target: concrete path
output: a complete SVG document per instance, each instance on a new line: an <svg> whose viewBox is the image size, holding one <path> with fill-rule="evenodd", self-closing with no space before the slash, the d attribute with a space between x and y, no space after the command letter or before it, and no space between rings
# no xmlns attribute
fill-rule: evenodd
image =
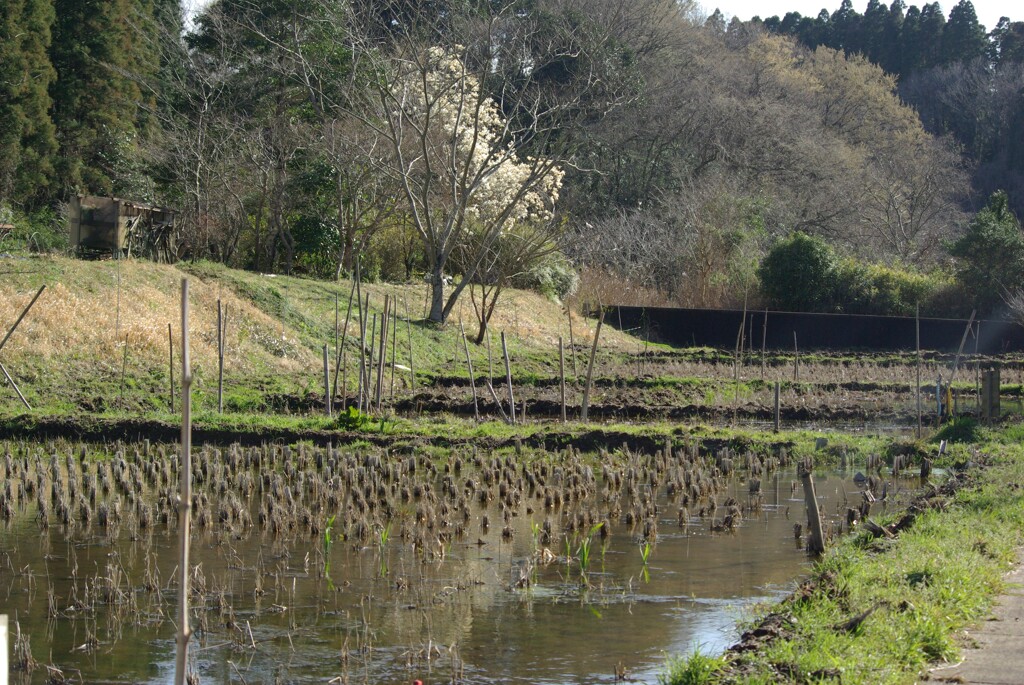
<svg viewBox="0 0 1024 685"><path fill-rule="evenodd" d="M976 685L1024 685L1024 563L1018 563L1017 567L1006 577L1009 585L1005 594L1000 598L990 618L967 632L978 647L963 650L963 661L955 667L937 668L930 673L932 681Z"/></svg>

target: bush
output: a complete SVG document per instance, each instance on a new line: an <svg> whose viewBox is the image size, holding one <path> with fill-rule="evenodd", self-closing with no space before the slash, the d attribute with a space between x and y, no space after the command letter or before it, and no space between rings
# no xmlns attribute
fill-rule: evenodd
<svg viewBox="0 0 1024 685"><path fill-rule="evenodd" d="M833 305L836 311L847 313L904 316L914 316L916 307L920 304L922 314L929 315L937 314L950 315L943 307L939 295L952 281L940 273L924 274L899 265L864 264L848 258L839 264L836 273Z"/></svg>
<svg viewBox="0 0 1024 685"><path fill-rule="evenodd" d="M519 288L533 290L553 300L561 301L575 293L579 287L580 279L579 275L568 260L559 253L550 257L540 264L536 265L526 272L513 279L512 286Z"/></svg>
<svg viewBox="0 0 1024 685"><path fill-rule="evenodd" d="M899 316L913 316L919 304L923 315L955 316L961 313L952 277L941 272L922 273L906 266L863 263L853 259L840 260L829 245L818 238L798 233L776 244L765 258L759 270L762 292L771 305L785 310Z"/></svg>
<svg viewBox="0 0 1024 685"><path fill-rule="evenodd" d="M29 213L23 213L5 206L0 206L0 223L12 224L14 227L8 235L0 238L0 251L21 251L43 253L66 251L69 247L69 236L67 223L54 209L44 209Z"/></svg>
<svg viewBox="0 0 1024 685"><path fill-rule="evenodd" d="M758 271L762 292L770 304L782 310L795 311L826 312L833 311L837 259L832 248L819 238L796 232L791 236L776 243L763 260Z"/></svg>

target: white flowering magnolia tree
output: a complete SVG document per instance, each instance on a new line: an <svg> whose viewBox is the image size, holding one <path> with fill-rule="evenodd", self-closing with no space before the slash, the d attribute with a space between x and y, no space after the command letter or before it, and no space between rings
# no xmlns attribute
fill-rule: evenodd
<svg viewBox="0 0 1024 685"><path fill-rule="evenodd" d="M392 76L379 91L379 110L374 125L390 148L382 171L397 180L405 197L411 222L423 245L429 269L432 295L429 319L438 322L446 321L463 290L473 281L502 234L524 221L536 226L550 222L564 175L556 158L524 155L520 148L526 142L537 142L537 117L525 117L531 124L515 126L502 114L496 101L485 94L480 78L469 70L467 51L459 46L410 51L392 62ZM445 272L455 249L461 250L459 279L445 297Z"/></svg>

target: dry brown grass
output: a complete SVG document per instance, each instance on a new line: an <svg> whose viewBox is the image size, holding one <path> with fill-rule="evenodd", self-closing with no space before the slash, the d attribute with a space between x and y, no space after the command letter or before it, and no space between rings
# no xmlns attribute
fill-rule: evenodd
<svg viewBox="0 0 1024 685"><path fill-rule="evenodd" d="M89 287L68 286L61 280L50 284L4 349L3 355L12 360L24 355L41 358L45 361L88 360L109 364L119 364L127 337L131 359L156 365L164 363L168 354L167 323L172 325L176 355L180 352L180 272L172 267L126 261L121 266L121 289L119 310L116 278L93 279ZM261 364L288 371L313 364L313 355L298 344L296 335L273 319L217 284L191 277L191 348L193 360L198 367L215 368L217 360L216 343L217 298L221 298L228 311L227 346L226 362L243 371ZM0 326L6 332L31 298L32 292L14 283L0 284ZM108 264L112 276L116 266Z"/></svg>

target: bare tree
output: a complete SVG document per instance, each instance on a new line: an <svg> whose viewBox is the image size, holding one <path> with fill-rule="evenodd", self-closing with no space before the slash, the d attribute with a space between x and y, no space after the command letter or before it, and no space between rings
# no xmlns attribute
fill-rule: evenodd
<svg viewBox="0 0 1024 685"><path fill-rule="evenodd" d="M366 56L380 56L376 95L353 110L387 145L389 154L380 158L378 170L401 186L408 215L424 249L432 291L429 319L444 323L464 289L473 283L503 233L518 222L533 221L542 226L551 216L561 183L562 167L573 162L572 126L619 101L621 95L602 68L603 62L595 52L606 47L610 37L590 30L599 25L567 21L568 10L523 13L511 6L461 15L446 13L426 30L407 32L382 44L368 39L360 47ZM444 277L454 250L463 249L458 280L446 298ZM444 35L444 47L429 42ZM422 27L428 20L419 15L417 24ZM472 244L473 254L464 252Z"/></svg>

